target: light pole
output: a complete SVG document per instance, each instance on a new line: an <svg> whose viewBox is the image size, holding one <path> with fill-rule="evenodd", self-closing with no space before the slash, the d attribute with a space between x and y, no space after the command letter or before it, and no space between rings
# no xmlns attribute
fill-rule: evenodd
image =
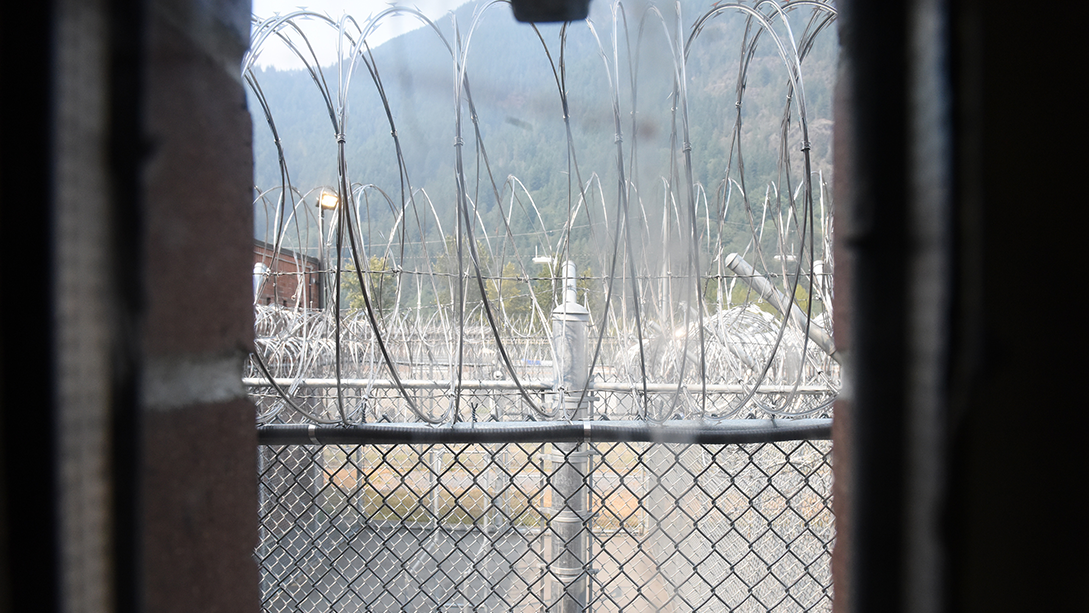
<svg viewBox="0 0 1089 613"><path fill-rule="evenodd" d="M320 287L321 297L319 308L324 309L328 302L327 263L325 252L325 238L324 219L326 211L335 211L339 204L339 198L336 192L327 188L322 188L316 205L319 210L319 265L320 269L319 273L321 281Z"/></svg>
<svg viewBox="0 0 1089 613"><path fill-rule="evenodd" d="M324 309L328 302L329 293L327 280L328 274L325 247L326 238L325 236L324 219L326 211L335 211L339 204L339 198L336 192L328 188L322 187L316 205L319 210L319 272L321 299L319 308ZM322 477L324 470L323 453L319 447L312 459L312 471L310 479L310 484L313 489L313 505L316 505L322 485ZM311 539L310 551L317 548L317 536L320 532L320 515L316 510L312 510L312 527L310 531ZM326 404L323 398L322 405Z"/></svg>

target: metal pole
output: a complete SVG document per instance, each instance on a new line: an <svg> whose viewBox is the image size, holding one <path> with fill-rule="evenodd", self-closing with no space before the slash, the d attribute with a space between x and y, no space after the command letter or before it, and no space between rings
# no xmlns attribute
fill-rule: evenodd
<svg viewBox="0 0 1089 613"><path fill-rule="evenodd" d="M549 568L553 581L553 610L562 613L580 613L589 611L590 514L590 458L592 451L586 443L554 443L553 512L550 522L552 537L552 561ZM576 301L575 263L568 261L564 263L564 281L563 302L552 312L552 340L556 355L553 368L556 380L553 397L560 419L583 421L589 417L590 398L588 394L580 406L579 399L588 385L588 311Z"/></svg>
<svg viewBox="0 0 1089 613"><path fill-rule="evenodd" d="M725 265L784 316L789 310L791 318L800 330L807 331L810 339L836 362L840 364L842 358L837 352L832 338L819 326L809 321L807 316L797 304L791 308L791 300L777 290L767 278L757 273L753 267L736 253L731 253L725 259Z"/></svg>

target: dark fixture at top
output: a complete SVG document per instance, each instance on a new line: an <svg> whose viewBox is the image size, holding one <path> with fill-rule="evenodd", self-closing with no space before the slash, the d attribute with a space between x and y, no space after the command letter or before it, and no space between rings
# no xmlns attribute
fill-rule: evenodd
<svg viewBox="0 0 1089 613"><path fill-rule="evenodd" d="M589 0L511 0L515 19L521 22L557 22L582 20L587 17L589 8Z"/></svg>

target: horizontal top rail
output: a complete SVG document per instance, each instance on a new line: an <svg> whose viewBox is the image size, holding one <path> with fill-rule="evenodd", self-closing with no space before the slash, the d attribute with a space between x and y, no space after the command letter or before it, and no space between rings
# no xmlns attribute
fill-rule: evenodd
<svg viewBox="0 0 1089 613"><path fill-rule="evenodd" d="M760 443L802 440L830 440L832 418L814 419L740 419L715 422L687 421L671 421L660 425L643 422L586 421L580 422L545 422L461 423L440 427L415 423L326 426L310 424L282 424L259 426L257 443L264 445L437 444L555 443L560 442L638 442L710 445Z"/></svg>

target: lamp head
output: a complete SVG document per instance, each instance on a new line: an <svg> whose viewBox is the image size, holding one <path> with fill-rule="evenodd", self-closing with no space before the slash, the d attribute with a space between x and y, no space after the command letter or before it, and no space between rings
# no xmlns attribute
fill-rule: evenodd
<svg viewBox="0 0 1089 613"><path fill-rule="evenodd" d="M319 198L318 207L324 210L335 210L339 203L339 198L335 192L323 189Z"/></svg>

